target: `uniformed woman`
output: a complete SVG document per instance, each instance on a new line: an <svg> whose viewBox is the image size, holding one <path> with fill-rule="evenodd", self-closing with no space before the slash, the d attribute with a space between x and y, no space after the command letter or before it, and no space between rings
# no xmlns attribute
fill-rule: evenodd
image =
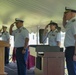
<svg viewBox="0 0 76 75"><path fill-rule="evenodd" d="M58 24L54 22L51 22L45 27L43 35L44 36L43 39L43 43L45 41L48 36L48 42L50 46L60 46L61 38L61 34L58 32L57 27L58 29ZM47 34L46 31L48 27L49 26L50 26L50 30Z"/></svg>
<svg viewBox="0 0 76 75"><path fill-rule="evenodd" d="M5 25L3 25L1 31L0 29L2 40L9 43L10 38L9 33L5 30L7 30L7 26ZM9 63L9 47L5 47L5 65ZM3 31L2 32L2 30L3 30Z"/></svg>

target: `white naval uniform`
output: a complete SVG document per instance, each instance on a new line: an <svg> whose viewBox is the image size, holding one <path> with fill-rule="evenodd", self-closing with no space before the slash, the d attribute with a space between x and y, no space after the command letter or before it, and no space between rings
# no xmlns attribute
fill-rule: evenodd
<svg viewBox="0 0 76 75"><path fill-rule="evenodd" d="M75 40L74 36L76 33L76 17L72 18L66 25L66 32L65 36L64 45L65 47L74 46L75 46Z"/></svg>
<svg viewBox="0 0 76 75"><path fill-rule="evenodd" d="M1 36L3 41L10 43L9 42L10 36L8 32L6 31L1 33L3 34ZM10 51L9 47L5 47L5 65L9 63L9 49Z"/></svg>
<svg viewBox="0 0 76 75"><path fill-rule="evenodd" d="M15 40L14 45L16 47L24 47L25 42L25 38L29 38L29 34L27 33L29 33L27 29L23 27L20 28L13 31L12 36L13 34L15 38L14 42Z"/></svg>
<svg viewBox="0 0 76 75"><path fill-rule="evenodd" d="M47 33L46 37L48 37L48 42L50 46L57 46L57 41L61 42L61 36L60 32L57 31L57 28L55 31L51 31Z"/></svg>
<svg viewBox="0 0 76 75"><path fill-rule="evenodd" d="M9 33L7 31L3 33L2 36L1 36L3 41L8 42L9 42L9 37L10 39Z"/></svg>
<svg viewBox="0 0 76 75"><path fill-rule="evenodd" d="M23 55L22 50L24 49L25 41L26 38L29 38L29 33L27 29L23 27L22 27L18 29L16 29L15 32L14 30L12 34L13 34L15 38L14 40L14 42L15 40L14 45L16 49L16 57L17 63L18 75L26 75L26 63L28 56L28 48L25 49L26 51Z"/></svg>
<svg viewBox="0 0 76 75"><path fill-rule="evenodd" d="M76 17L75 17L71 19L67 22L66 27L66 31L64 43L65 47L66 47L65 50L66 63L68 72L68 75L76 75L76 61L73 61L73 57L75 52L75 40L74 35L76 35Z"/></svg>

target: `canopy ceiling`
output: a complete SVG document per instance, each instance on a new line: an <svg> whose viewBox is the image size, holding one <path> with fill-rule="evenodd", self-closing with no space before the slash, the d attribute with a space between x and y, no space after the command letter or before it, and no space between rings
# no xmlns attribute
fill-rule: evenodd
<svg viewBox="0 0 76 75"><path fill-rule="evenodd" d="M13 23L15 18L20 18L24 20L25 21L24 23L25 27L29 28L33 27L32 28L36 26L36 27L39 26L41 27L42 25L42 28L44 24L45 26L48 22L49 23L50 20L52 20L56 22L60 25L62 24L62 20L63 14L65 7L65 6L70 7L76 9L76 0L0 0L0 25L5 24L9 26L12 22Z"/></svg>

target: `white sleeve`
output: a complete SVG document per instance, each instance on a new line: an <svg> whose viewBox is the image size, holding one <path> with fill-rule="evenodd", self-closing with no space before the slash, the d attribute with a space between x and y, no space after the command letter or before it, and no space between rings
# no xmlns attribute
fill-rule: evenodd
<svg viewBox="0 0 76 75"><path fill-rule="evenodd" d="M16 30L13 30L12 33L13 36L15 36Z"/></svg>
<svg viewBox="0 0 76 75"><path fill-rule="evenodd" d="M24 38L29 38L29 31L26 29L27 30L23 30L22 35Z"/></svg>
<svg viewBox="0 0 76 75"><path fill-rule="evenodd" d="M10 37L9 33L8 32L6 36L8 40Z"/></svg>
<svg viewBox="0 0 76 75"><path fill-rule="evenodd" d="M56 41L59 41L60 43L61 39L61 33L59 33L61 32L57 33L57 36Z"/></svg>
<svg viewBox="0 0 76 75"><path fill-rule="evenodd" d="M74 36L76 33L76 22L74 22L74 24L72 26L72 32Z"/></svg>

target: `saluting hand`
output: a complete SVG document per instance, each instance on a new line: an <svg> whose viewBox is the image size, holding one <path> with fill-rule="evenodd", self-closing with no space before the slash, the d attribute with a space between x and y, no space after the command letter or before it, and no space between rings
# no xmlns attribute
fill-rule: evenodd
<svg viewBox="0 0 76 75"><path fill-rule="evenodd" d="M13 28L15 23L15 22L11 24L11 28Z"/></svg>
<svg viewBox="0 0 76 75"><path fill-rule="evenodd" d="M64 12L63 19L63 26L64 28L67 22L66 21L66 14Z"/></svg>
<svg viewBox="0 0 76 75"><path fill-rule="evenodd" d="M48 28L49 24L48 26L47 24L45 28Z"/></svg>

